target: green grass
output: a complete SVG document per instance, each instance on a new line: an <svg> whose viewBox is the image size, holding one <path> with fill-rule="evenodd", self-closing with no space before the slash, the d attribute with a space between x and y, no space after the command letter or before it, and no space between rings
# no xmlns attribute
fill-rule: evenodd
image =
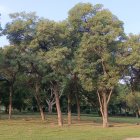
<svg viewBox="0 0 140 140"><path fill-rule="evenodd" d="M125 138L132 137L140 137L140 125L136 125L137 122L140 122L140 119L121 117L123 118L117 117L119 118L115 117L110 118L110 123L112 127L106 128L108 129L102 128L101 122L101 118L99 117L87 116L83 115L82 118L81 122L77 122L76 117L77 116L73 116L73 124L70 126L67 125L67 120L65 115L64 118L64 126L61 128L57 126L57 122L56 115L48 115L48 118L43 122L41 121L39 117L40 117L39 114L33 114L35 115L29 114L19 114L17 115L13 115L13 119L11 120L7 120L7 115L1 115L0 126L0 140L124 140Z"/></svg>

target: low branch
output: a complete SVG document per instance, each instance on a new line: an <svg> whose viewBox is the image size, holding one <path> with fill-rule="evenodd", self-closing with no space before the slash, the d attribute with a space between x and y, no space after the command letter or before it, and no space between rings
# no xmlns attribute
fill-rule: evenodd
<svg viewBox="0 0 140 140"><path fill-rule="evenodd" d="M112 87L111 89L107 99L107 105L109 103L112 93L113 89Z"/></svg>
<svg viewBox="0 0 140 140"><path fill-rule="evenodd" d="M103 117L103 111L101 99L100 95L98 90L97 89L98 100L99 98L100 110Z"/></svg>

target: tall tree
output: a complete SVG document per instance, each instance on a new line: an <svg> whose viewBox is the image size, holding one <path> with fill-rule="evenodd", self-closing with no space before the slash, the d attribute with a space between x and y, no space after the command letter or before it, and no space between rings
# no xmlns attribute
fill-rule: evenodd
<svg viewBox="0 0 140 140"><path fill-rule="evenodd" d="M69 44L66 45L70 48L71 48L72 51L69 63L69 68L70 80L73 84L72 90L74 90L70 93L75 93L75 95L77 106L77 117L79 121L80 119L80 97L78 87L79 80L77 74L74 69L75 69L76 66L74 58L74 55L76 51L79 47L81 42L81 40L84 34L85 33L89 32L89 27L87 26L88 20L94 16L98 11L102 10L102 6L103 5L99 4L92 6L92 4L88 3L77 3L73 8L69 10L68 21L69 25L68 30L69 31L68 34L67 39L69 43Z"/></svg>
<svg viewBox="0 0 140 140"><path fill-rule="evenodd" d="M35 48L37 43L35 42L36 38L37 30L37 25L38 17L34 14L36 13L27 13L23 12L19 13L10 14L12 21L13 22L8 23L5 28L3 32L3 34L5 34L9 40L11 44L13 44L19 48L20 52L22 66L23 70L22 71L27 74L30 79L34 80L33 85L35 89L34 93L40 112L42 120L44 120L45 117L44 116L43 110L40 99L39 95L40 95L41 80L43 75L43 71L42 58L40 54L41 52L37 49L33 49ZM45 65L44 66L45 68Z"/></svg>
<svg viewBox="0 0 140 140"><path fill-rule="evenodd" d="M76 54L76 59L77 67L76 69L79 74L79 78L81 81L84 88L89 91L96 90L97 93L100 106L100 110L102 115L103 123L103 127L108 127L108 106L113 89L119 78L119 70L116 64L115 57L116 52L117 54L117 48L123 35L123 31L122 22L118 20L117 16L112 15L112 13L107 10L103 10L101 11L96 13L92 18L87 21L87 27L89 28L89 32L85 33L83 37L82 38L81 45L79 49Z"/></svg>
<svg viewBox="0 0 140 140"><path fill-rule="evenodd" d="M0 71L0 76L1 74L3 78L7 81L8 81L9 87L9 119L11 119L12 111L12 98L14 91L14 84L16 80L16 77L19 71L20 67L20 63L19 50L14 46L6 46L8 47L4 47L2 50L2 53L3 59L1 59L0 64L1 68Z"/></svg>
<svg viewBox="0 0 140 140"><path fill-rule="evenodd" d="M136 35L130 34L127 38L127 39L124 43L124 45L120 47L120 51L118 59L118 64L122 66L123 70L122 77L127 80L126 82L128 86L131 90L130 94L128 96L127 94L127 99L128 105L132 107L132 106L135 107L136 114L139 114L140 112L139 97L140 87L139 83L140 79L140 56L139 58L140 50L140 35ZM129 77L128 79L125 77Z"/></svg>
<svg viewBox="0 0 140 140"><path fill-rule="evenodd" d="M62 119L61 106L60 108L59 96L60 90L59 88L64 79L68 77L66 77L67 75L67 66L66 61L67 63L67 57L69 56L70 52L70 50L68 48L64 47L58 47L60 48L55 48L51 50L46 53L46 60L47 62L50 66L52 68L52 72L50 74L51 82L53 86L54 93L56 102L56 105L58 117L58 125L61 126L63 125Z"/></svg>

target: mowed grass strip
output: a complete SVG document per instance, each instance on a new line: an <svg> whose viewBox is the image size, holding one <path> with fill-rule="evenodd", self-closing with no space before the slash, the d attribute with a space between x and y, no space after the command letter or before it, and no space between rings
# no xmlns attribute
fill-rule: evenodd
<svg viewBox="0 0 140 140"><path fill-rule="evenodd" d="M70 126L67 125L67 118L65 114L64 117L64 126L61 128L57 126L57 119L56 115L47 115L47 119L44 122L40 120L40 116L38 114L34 115L13 115L13 119L11 120L6 120L7 116L2 114L0 122L0 140L30 140L123 140L130 137L140 137L140 125L136 125L136 123L140 122L140 120L138 119L133 118L117 117L111 117L110 119L111 123L111 127L107 128L108 129L102 128L101 122L101 118L99 117L87 116L83 115L80 122L76 121L76 116L73 116L72 120L73 124Z"/></svg>

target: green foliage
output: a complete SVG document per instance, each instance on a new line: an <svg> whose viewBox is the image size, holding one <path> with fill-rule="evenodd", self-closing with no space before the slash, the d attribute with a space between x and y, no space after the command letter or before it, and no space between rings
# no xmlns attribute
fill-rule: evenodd
<svg viewBox="0 0 140 140"><path fill-rule="evenodd" d="M57 69L57 71L61 73L63 71L61 68L60 71L59 70L59 68L63 67L62 68L65 66L65 62L67 58L70 53L70 49L69 49L65 47L63 48L54 48L54 49L47 52L46 55L46 60L49 65L50 63L50 65L52 68L53 69L56 71Z"/></svg>
<svg viewBox="0 0 140 140"><path fill-rule="evenodd" d="M90 28L90 32L89 33L85 33L82 39L80 47L76 54L76 62L77 66L76 71L80 72L79 73L79 78L80 78L85 89L89 90L93 90L93 89L98 87L99 89L106 88L110 88L114 86L118 81L119 75L119 70L116 64L115 59L115 54L117 50L118 40L115 40L120 38L123 33L122 22L120 21L113 15L109 11L105 10L104 10L100 12L97 12L95 16L89 20L88 24Z"/></svg>
<svg viewBox="0 0 140 140"><path fill-rule="evenodd" d="M139 55L140 51L139 52L140 42L140 35L136 35L130 34L124 44L121 49L123 50L123 52L119 60L121 59L121 61L119 61L119 64L128 65L126 66L130 65L129 66L131 65L135 67L133 68L138 68L139 70L140 64L140 59Z"/></svg>
<svg viewBox="0 0 140 140"><path fill-rule="evenodd" d="M93 17L96 12L100 11L102 9L102 5L98 4L94 6L91 5L93 4L87 3L79 3L73 7L69 12L69 18L68 16L69 21L73 26L75 29L79 29L83 27L83 26L88 20L89 19Z"/></svg>
<svg viewBox="0 0 140 140"><path fill-rule="evenodd" d="M122 66L123 74L121 75L126 75L130 76L129 84L128 85L131 90L130 94L127 95L126 98L127 105L134 111L137 112L139 109L139 93L140 89L139 80L140 80L139 78L140 60L139 53L140 55L140 35L136 35L130 34L127 38L126 40L120 48L120 54L118 58L118 64Z"/></svg>
<svg viewBox="0 0 140 140"><path fill-rule="evenodd" d="M126 85L118 84L116 87L115 92L116 90L117 97L116 95L116 100L115 100L117 104L122 103L126 103L127 101L126 97L127 99L127 95L131 94L130 93L130 90L128 86Z"/></svg>
<svg viewBox="0 0 140 140"><path fill-rule="evenodd" d="M3 77L9 81L10 83L13 82L14 82L16 74L17 74L20 68L20 64L19 63L20 59L19 56L19 52L16 48L15 46L6 46L6 47L1 49L2 57L1 55L0 66L1 66L0 73L2 76Z"/></svg>
<svg viewBox="0 0 140 140"><path fill-rule="evenodd" d="M28 42L33 39L34 35L35 27L36 27L37 15L36 17L35 13L30 13L28 14L24 12L20 12L22 13L16 13L10 14L10 19L11 17L12 21L11 23L7 23L5 29L3 30L3 34L6 35L11 44L12 44L16 45L14 44L20 45L18 44Z"/></svg>
<svg viewBox="0 0 140 140"><path fill-rule="evenodd" d="M140 93L139 92L135 92L133 95L132 93L127 95L126 98L127 103L129 107L135 111L139 111L138 110L140 106Z"/></svg>

